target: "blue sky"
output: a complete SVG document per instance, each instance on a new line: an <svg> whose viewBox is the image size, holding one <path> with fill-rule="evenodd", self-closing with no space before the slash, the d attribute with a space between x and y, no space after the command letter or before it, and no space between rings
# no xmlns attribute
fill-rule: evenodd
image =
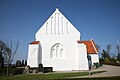
<svg viewBox="0 0 120 80"><path fill-rule="evenodd" d="M107 43L108 44L112 44L112 49L111 53L116 53L116 49L115 47L117 44L117 40L119 40L120 42L120 0L0 0L0 39L10 41L10 40L15 41L19 41L19 43L20 43L18 52L15 58L15 60L20 59L27 59L27 55L28 43L32 41L34 41L34 36L37 31L49 17L55 10L57 8L61 9L60 10L68 19L81 33L81 40L89 40L92 38L93 38L95 42L101 46L101 50L106 48Z"/></svg>

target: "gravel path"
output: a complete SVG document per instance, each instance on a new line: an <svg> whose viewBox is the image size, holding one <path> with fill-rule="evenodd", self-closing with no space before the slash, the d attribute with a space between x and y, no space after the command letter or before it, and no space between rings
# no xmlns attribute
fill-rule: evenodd
<svg viewBox="0 0 120 80"><path fill-rule="evenodd" d="M107 65L103 65L103 66L97 69L91 70L94 71L106 71L106 72L95 74L86 76L78 76L79 79L81 77L81 78L88 77L103 77L116 76L120 76L120 67L118 66L113 66ZM76 78L77 78L77 77L76 76Z"/></svg>

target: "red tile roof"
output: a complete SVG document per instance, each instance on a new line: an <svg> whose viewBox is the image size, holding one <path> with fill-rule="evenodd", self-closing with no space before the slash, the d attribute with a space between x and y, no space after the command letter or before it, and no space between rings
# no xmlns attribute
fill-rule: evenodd
<svg viewBox="0 0 120 80"><path fill-rule="evenodd" d="M91 40L85 41L76 41L79 43L84 43L86 45L87 49L87 54L97 54L98 53L98 49L97 49L96 45L92 39Z"/></svg>
<svg viewBox="0 0 120 80"><path fill-rule="evenodd" d="M41 42L37 41L34 41L32 42L28 44L39 44Z"/></svg>

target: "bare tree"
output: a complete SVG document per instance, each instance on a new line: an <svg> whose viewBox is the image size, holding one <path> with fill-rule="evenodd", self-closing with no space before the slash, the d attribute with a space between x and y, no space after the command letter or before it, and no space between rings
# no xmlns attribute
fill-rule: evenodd
<svg viewBox="0 0 120 80"><path fill-rule="evenodd" d="M96 44L97 49L99 56L103 57L100 55L102 55L102 51L101 53L100 48L101 50L100 45Z"/></svg>
<svg viewBox="0 0 120 80"><path fill-rule="evenodd" d="M11 64L13 61L14 57L17 52L19 44L18 42L13 44L12 41L10 43L6 43L6 45L4 57L5 62L7 65L7 75L8 77L9 69L9 68Z"/></svg>
<svg viewBox="0 0 120 80"><path fill-rule="evenodd" d="M105 61L105 59L109 57L109 55L104 49L101 54L103 60Z"/></svg>
<svg viewBox="0 0 120 80"><path fill-rule="evenodd" d="M96 44L96 46L99 52L100 48L100 45Z"/></svg>
<svg viewBox="0 0 120 80"><path fill-rule="evenodd" d="M110 53L110 51L112 47L111 43L110 45L109 43L106 48L108 53Z"/></svg>
<svg viewBox="0 0 120 80"><path fill-rule="evenodd" d="M112 47L111 43L110 45L109 43L106 48L107 50L108 57L110 58L110 51Z"/></svg>

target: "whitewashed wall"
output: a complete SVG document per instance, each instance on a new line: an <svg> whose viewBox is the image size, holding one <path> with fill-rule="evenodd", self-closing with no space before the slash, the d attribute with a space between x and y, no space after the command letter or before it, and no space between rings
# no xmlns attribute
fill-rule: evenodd
<svg viewBox="0 0 120 80"><path fill-rule="evenodd" d="M29 65L31 67L38 67L41 62L41 58L42 60L41 55L42 55L41 52L41 48L39 44L29 44L28 52L28 56L27 65Z"/></svg>
<svg viewBox="0 0 120 80"><path fill-rule="evenodd" d="M91 56L92 64L93 66L94 64L95 63L99 63L99 58L98 54L88 54Z"/></svg>
<svg viewBox="0 0 120 80"><path fill-rule="evenodd" d="M88 64L87 54L86 45L82 43L79 43L78 46L78 64L79 70L88 70L89 69Z"/></svg>
<svg viewBox="0 0 120 80"><path fill-rule="evenodd" d="M44 24L38 31L35 36L36 40L36 41L40 41L42 48L42 63L44 67L53 67L54 72L55 71L58 70L56 71L67 70L77 70L78 68L77 58L78 52L78 45L77 40L80 40L80 34L78 30L66 19L58 9L56 9L56 10ZM62 58L51 58L51 48L56 44L61 44L63 48L63 54Z"/></svg>

